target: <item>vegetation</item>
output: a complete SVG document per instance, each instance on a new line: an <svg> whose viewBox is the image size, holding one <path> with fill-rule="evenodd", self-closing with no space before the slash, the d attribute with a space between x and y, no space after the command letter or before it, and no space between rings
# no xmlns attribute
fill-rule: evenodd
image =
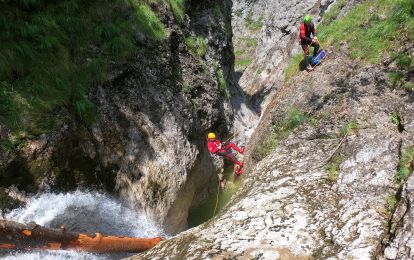
<svg viewBox="0 0 414 260"><path fill-rule="evenodd" d="M340 135L343 137L350 134L352 132L357 130L358 128L358 127L357 123L355 119L352 120L344 125L340 130Z"/></svg>
<svg viewBox="0 0 414 260"><path fill-rule="evenodd" d="M243 58L239 59L236 59L235 64L236 69L241 70L245 70L249 65L253 63L253 60L249 58Z"/></svg>
<svg viewBox="0 0 414 260"><path fill-rule="evenodd" d="M404 151L401 156L398 167L398 170L396 174L395 179L398 183L403 184L413 170L414 150L413 148L409 147L404 150Z"/></svg>
<svg viewBox="0 0 414 260"><path fill-rule="evenodd" d="M344 162L345 158L343 155L335 155L328 164L326 169L328 173L327 174L327 180L332 182L336 181L338 176L339 176L340 165Z"/></svg>
<svg viewBox="0 0 414 260"><path fill-rule="evenodd" d="M285 80L286 81L288 80L294 75L301 70L303 70L305 66L304 65L303 59L304 55L301 53L294 55L290 61L290 62L284 72Z"/></svg>
<svg viewBox="0 0 414 260"><path fill-rule="evenodd" d="M183 89L184 93L190 93L190 92L192 88L188 81L184 81L183 84Z"/></svg>
<svg viewBox="0 0 414 260"><path fill-rule="evenodd" d="M397 198L395 195L388 195L386 199L386 211L388 215L391 215L395 210L399 200Z"/></svg>
<svg viewBox="0 0 414 260"><path fill-rule="evenodd" d="M164 27L156 15L147 4L147 0L109 0L95 1L67 0L52 2L41 0L21 0L17 1L0 1L0 33L2 41L0 48L0 120L12 129L13 133L21 136L34 135L49 131L57 127L66 119L67 115L74 114L87 125L92 124L97 116L95 107L88 97L89 86L106 80L110 64L124 59L133 52L135 45L134 35L137 31L142 33L149 39L155 41L164 39L166 35Z"/></svg>
<svg viewBox="0 0 414 260"><path fill-rule="evenodd" d="M394 110L391 114L391 120L394 125L399 126L401 123L401 119L399 113L395 111Z"/></svg>
<svg viewBox="0 0 414 260"><path fill-rule="evenodd" d="M175 18L182 24L184 22L185 6L185 0L168 0L169 5L173 13Z"/></svg>
<svg viewBox="0 0 414 260"><path fill-rule="evenodd" d="M251 17L253 16L252 10L245 19L245 24L247 28L253 31L260 31L263 26L263 17L260 17L259 20L255 20Z"/></svg>
<svg viewBox="0 0 414 260"><path fill-rule="evenodd" d="M308 116L306 112L302 112L298 110L295 106L288 107L287 117L273 126L273 130L266 141L260 145L259 144L258 154L260 158L264 158L268 154L277 147L279 141L287 138L291 133L296 128L304 123L308 120Z"/></svg>
<svg viewBox="0 0 414 260"><path fill-rule="evenodd" d="M207 43L204 37L200 36L196 37L190 36L186 38L185 41L190 53L194 56L197 56L202 58L206 55L208 47Z"/></svg>
<svg viewBox="0 0 414 260"><path fill-rule="evenodd" d="M227 83L224 77L224 75L222 69L218 66L220 65L216 64L214 65L215 71L215 73L218 85L219 90L222 95L228 98L230 97L230 95L229 91L227 87Z"/></svg>
<svg viewBox="0 0 414 260"><path fill-rule="evenodd" d="M343 0L338 0L324 16L324 19L318 27L318 37L322 46L333 46L337 48L343 42L347 43L351 52L351 57L366 63L379 63L382 56L385 51L396 49L401 43L403 39L414 41L414 0L367 0L357 5L353 8L343 17L336 19L340 11L345 5L347 1ZM290 64L285 72L285 79L289 79L293 75L299 71L299 65L302 59L298 56L293 56ZM396 54L398 67L406 69L412 65L411 57L406 54ZM400 72L390 73L390 77L394 85L400 85L411 89L412 84L405 85L402 81L403 76Z"/></svg>
<svg viewBox="0 0 414 260"><path fill-rule="evenodd" d="M405 37L413 42L414 38L414 0L382 0L378 1L368 0L357 5L342 18L327 24L322 23L319 27L319 38L324 46L330 45L339 46L341 41L346 41L352 51L351 55L353 58L361 60L367 63L378 63L383 53L387 50L393 49L399 42L400 38Z"/></svg>

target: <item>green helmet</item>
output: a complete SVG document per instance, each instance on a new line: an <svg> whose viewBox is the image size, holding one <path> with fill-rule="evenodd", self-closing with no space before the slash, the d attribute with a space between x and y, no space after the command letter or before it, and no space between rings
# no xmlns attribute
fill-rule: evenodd
<svg viewBox="0 0 414 260"><path fill-rule="evenodd" d="M312 21L312 17L309 15L305 15L304 19L303 20L304 23L310 23Z"/></svg>

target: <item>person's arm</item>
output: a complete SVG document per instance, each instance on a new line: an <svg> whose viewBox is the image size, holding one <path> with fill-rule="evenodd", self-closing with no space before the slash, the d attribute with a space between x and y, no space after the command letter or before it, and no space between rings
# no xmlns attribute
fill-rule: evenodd
<svg viewBox="0 0 414 260"><path fill-rule="evenodd" d="M300 26L300 36L301 40L305 40L309 42L313 40L312 39L306 36L306 30L305 25L303 22Z"/></svg>

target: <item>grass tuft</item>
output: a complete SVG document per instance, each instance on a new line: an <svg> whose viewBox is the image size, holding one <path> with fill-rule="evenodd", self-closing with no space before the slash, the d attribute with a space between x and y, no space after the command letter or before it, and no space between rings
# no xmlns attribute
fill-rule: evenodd
<svg viewBox="0 0 414 260"><path fill-rule="evenodd" d="M206 53L207 53L208 47L207 43L204 37L200 36L196 37L190 36L185 39L185 41L187 46L190 52L193 56L197 56L202 58L205 57Z"/></svg>
<svg viewBox="0 0 414 260"><path fill-rule="evenodd" d="M405 183L406 180L413 170L414 150L412 147L407 147L403 152L400 159L398 167L398 170L395 176L395 180L399 183L401 184Z"/></svg>

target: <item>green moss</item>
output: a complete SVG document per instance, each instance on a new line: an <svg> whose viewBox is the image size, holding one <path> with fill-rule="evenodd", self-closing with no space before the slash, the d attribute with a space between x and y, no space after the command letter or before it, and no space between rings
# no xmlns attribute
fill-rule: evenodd
<svg viewBox="0 0 414 260"><path fill-rule="evenodd" d="M207 52L208 48L207 42L206 41L204 37L200 36L196 37L190 36L185 39L186 44L190 52L193 56L197 56L203 58L204 58Z"/></svg>
<svg viewBox="0 0 414 260"><path fill-rule="evenodd" d="M399 126L401 123L401 119L398 112L394 111L391 114L391 120L394 125Z"/></svg>

